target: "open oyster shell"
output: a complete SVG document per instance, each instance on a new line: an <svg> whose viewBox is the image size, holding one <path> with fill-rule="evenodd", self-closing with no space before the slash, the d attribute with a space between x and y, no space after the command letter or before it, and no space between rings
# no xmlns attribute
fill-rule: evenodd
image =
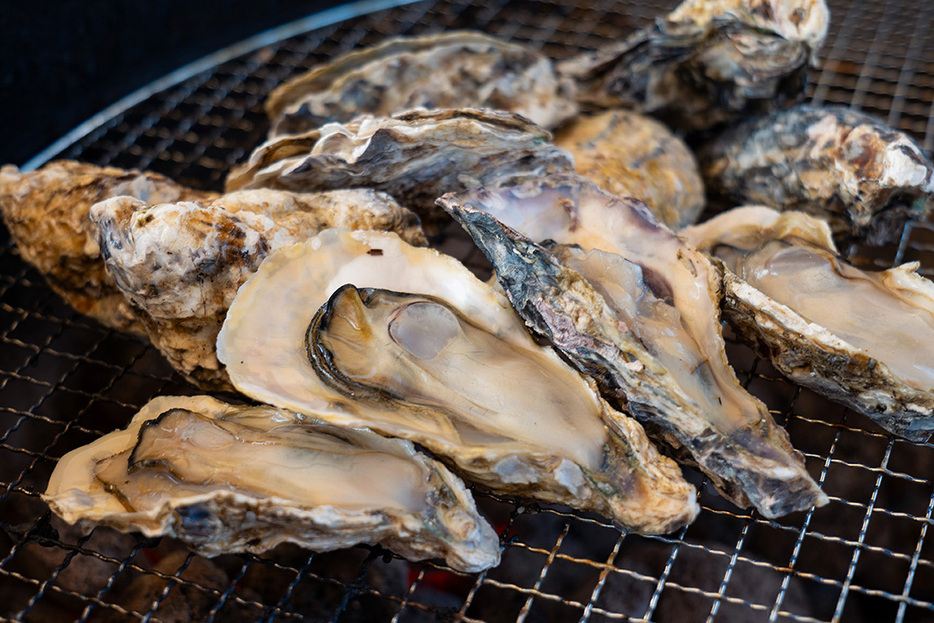
<svg viewBox="0 0 934 623"><path fill-rule="evenodd" d="M897 235L908 218L921 218L929 211L934 191L934 165L911 138L867 114L838 106L822 108L802 104L764 117L743 122L727 130L699 150L698 159L708 189L738 204L761 204L781 210L800 210L828 220L835 235L841 238L864 238L871 243L881 243Z"/></svg>
<svg viewBox="0 0 934 623"><path fill-rule="evenodd" d="M878 272L865 272L846 263L838 254L826 223L800 212L778 212L765 207L746 207L730 210L701 225L686 229L683 234L702 250L721 260L726 267L724 308L727 319L743 337L789 378L872 418L885 429L913 440L926 441L934 427L934 284L915 273L917 262Z"/></svg>
<svg viewBox="0 0 934 623"><path fill-rule="evenodd" d="M447 217L433 203L446 192L481 186L499 187L551 172L573 171L573 163L569 153L551 144L549 133L516 114L476 109L411 111L384 118L364 116L346 124L333 123L303 134L275 137L262 144L251 154L247 163L232 171L227 181L228 190L263 187L307 191L354 187L367 187L387 192L403 205L418 213L428 231Z"/></svg>
<svg viewBox="0 0 934 623"><path fill-rule="evenodd" d="M552 341L583 371L594 377L604 390L627 404L630 412L686 459L700 467L723 494L741 506L753 505L768 518L822 504L828 500L805 470L801 455L791 447L786 432L775 424L765 406L742 388L727 360L719 320L720 275L710 261L655 220L645 206L634 200L621 200L598 189L592 182L573 176L558 176L514 188L444 196L439 202L465 227L496 269L496 277L512 303L533 330ZM536 240L550 240L596 250L588 254L565 248L558 254L577 269L573 270L498 218Z"/></svg>
<svg viewBox="0 0 934 623"><path fill-rule="evenodd" d="M617 196L637 198L648 206L659 220L673 228L679 228L695 222L705 206L704 186L694 157L686 144L658 121L632 111L616 109L593 115L583 115L560 129L555 136L555 145L568 150L573 157L577 172Z"/></svg>
<svg viewBox="0 0 934 623"><path fill-rule="evenodd" d="M137 309L150 338L171 364L189 380L204 389L232 389L225 371L216 358L215 342L225 315L237 291L272 250L306 240L327 227L338 227L395 231L414 244L427 243L416 216L383 193L366 189L354 189L307 193L263 189L233 192L210 200L150 205L130 197L118 197L96 204L89 215L98 230L97 241L112 281Z"/></svg>
<svg viewBox="0 0 934 623"><path fill-rule="evenodd" d="M455 31L435 35L392 38L372 47L352 51L320 65L276 88L264 105L272 124L272 135L307 132L329 122L346 122L363 113L384 116L414 108L447 108L480 107L506 110L518 113L544 128L553 128L577 113L572 81L558 76L550 60L540 53L521 45L503 41L480 32Z"/></svg>
<svg viewBox="0 0 934 623"><path fill-rule="evenodd" d="M475 573L499 563L499 543L494 531L478 513L471 495L456 476L405 441L385 439L366 430L338 428L296 414L266 406L254 407L235 406L206 397L158 397L143 407L125 430L113 432L64 456L56 466L43 499L66 521L103 524L125 531L139 531L148 537L174 536L207 557L232 552L261 552L288 541L320 552L361 543L379 543L412 560L441 557L454 569Z"/></svg>
<svg viewBox="0 0 934 623"><path fill-rule="evenodd" d="M106 326L143 335L145 331L128 303L107 274L97 241L97 232L88 215L93 204L106 198L124 195L155 203L173 201L211 199L217 194L187 188L161 175L63 160L50 162L36 171L22 173L11 164L0 168L0 211L21 256L44 276L53 290L78 312L89 315Z"/></svg>
<svg viewBox="0 0 934 623"><path fill-rule="evenodd" d="M637 422L617 413L612 417L621 424L612 433L602 422L609 408L591 385L550 350L535 344L505 299L454 259L429 249L411 247L392 234L328 230L306 243L283 249L271 255L237 294L218 339L218 354L238 389L253 398L346 426L366 426L382 434L413 440L450 464L462 476L499 492L596 511L635 531L663 533L688 524L698 512L693 488L683 480L676 463L658 454ZM336 308L343 310L328 322L328 339L321 338L318 320Z"/></svg>

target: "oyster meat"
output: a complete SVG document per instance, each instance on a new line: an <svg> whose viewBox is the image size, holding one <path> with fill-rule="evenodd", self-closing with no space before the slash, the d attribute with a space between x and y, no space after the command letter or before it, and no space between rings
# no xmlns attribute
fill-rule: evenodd
<svg viewBox="0 0 934 623"><path fill-rule="evenodd" d="M391 230L415 244L427 244L416 216L383 193L366 189L353 189L306 193L261 189L233 192L211 200L149 205L131 197L118 197L98 203L91 209L90 220L98 229L97 243L106 261L106 268L115 285L140 312L139 316L153 342L173 366L190 381L206 389L231 389L226 373L216 358L215 342L226 312L238 289L272 250L305 240L327 227Z"/></svg>
<svg viewBox="0 0 934 623"><path fill-rule="evenodd" d="M379 543L412 560L441 557L457 571L476 572L499 564L499 543L495 532L478 513L472 497L461 481L443 466L414 449L410 442L386 439L362 429L340 428L276 408L235 406L207 397L165 397L153 398L126 427L67 454L57 464L43 498L56 514L70 523L102 524L124 531L139 531L148 537L171 536L182 540L199 553L208 556L237 552L262 552L288 541L316 551L328 551L362 543Z"/></svg>
<svg viewBox="0 0 934 623"><path fill-rule="evenodd" d="M726 265L724 313L739 335L772 361L776 368L791 379L872 418L887 430L913 440L925 441L934 430L934 284L916 273L917 262L878 272L866 272L848 264L838 255L826 223L801 212L780 212L764 207L746 207L730 210L701 225L683 231L698 248L721 260Z"/></svg>
<svg viewBox="0 0 934 623"><path fill-rule="evenodd" d="M483 107L516 112L545 128L553 128L577 113L572 81L558 76L549 58L526 46L504 41L480 32L455 31L434 35L392 38L372 47L352 51L320 65L276 88L264 105L273 127L272 135L302 133L330 122L348 122L362 113L384 116L415 108Z"/></svg>
<svg viewBox="0 0 934 623"><path fill-rule="evenodd" d="M781 210L799 210L827 219L837 239L864 238L871 243L879 243L898 235L907 218L921 218L929 211L934 190L934 166L921 148L907 135L864 113L839 106L821 107L800 105L757 119L752 119L730 128L700 149L698 159L708 190L738 204L761 204Z"/></svg>
<svg viewBox="0 0 934 623"><path fill-rule="evenodd" d="M621 109L616 109L593 115L581 116L556 132L554 143L572 153L577 173L594 180L601 187L619 197L634 197L645 203L661 222L676 229L695 222L705 206L704 188L694 157L687 145L660 122L635 112Z"/></svg>
<svg viewBox="0 0 934 623"><path fill-rule="evenodd" d="M768 518L826 503L826 498L804 468L802 457L791 446L786 432L775 424L765 406L742 388L726 359L719 318L720 275L709 260L657 222L644 205L635 200L614 198L583 178L560 176L510 189L486 190L443 197L439 202L463 225L492 263L501 286L526 323L561 349L581 370L593 376L607 393L617 396L639 420L686 459L700 467L724 495L741 506L752 505ZM532 241L549 239L580 248L558 248L557 258Z"/></svg>
<svg viewBox="0 0 934 623"><path fill-rule="evenodd" d="M403 205L418 213L427 229L432 229L447 216L433 204L445 192L480 186L498 187L552 172L573 171L573 161L567 152L551 144L549 133L516 114L475 109L404 112L387 118L362 117L346 124L333 123L303 134L275 137L258 146L244 165L232 171L227 181L228 190L263 187L307 191L355 187L369 187L387 192Z"/></svg>
<svg viewBox="0 0 934 623"><path fill-rule="evenodd" d="M218 353L237 389L256 399L345 426L364 426L388 436L412 440L433 453L466 478L498 492L599 512L629 529L647 533L665 533L688 524L698 512L694 489L684 481L676 464L656 451L637 422L617 413L612 416L620 425L611 432L602 421L611 407L598 397L594 386L561 361L553 350L536 345L505 299L454 259L430 249L411 247L392 234L327 230L312 240L272 253L235 298L218 339Z"/></svg>
<svg viewBox="0 0 934 623"><path fill-rule="evenodd" d="M704 130L723 122L773 110L803 96L809 58L807 45L758 28L733 17L723 16L699 24L690 21L674 22L663 18L606 48L572 57L558 65L559 72L574 79L578 84L578 100L585 110L625 107L658 117L680 132Z"/></svg>
<svg viewBox="0 0 934 623"><path fill-rule="evenodd" d="M50 162L38 170L23 173L10 164L0 168L0 211L21 256L44 276L52 289L77 311L92 317L106 326L143 335L145 331L128 303L107 274L97 241L95 227L88 217L92 205L106 198L124 195L151 202L211 199L217 194L187 188L161 175L63 160Z"/></svg>

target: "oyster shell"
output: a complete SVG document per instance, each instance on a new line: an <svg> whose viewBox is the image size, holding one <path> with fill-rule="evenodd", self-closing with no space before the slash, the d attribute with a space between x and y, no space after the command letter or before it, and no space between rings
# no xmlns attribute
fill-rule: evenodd
<svg viewBox="0 0 934 623"><path fill-rule="evenodd" d="M414 108L484 107L517 112L542 127L553 128L577 113L572 82L557 75L550 59L530 48L498 39L480 32L454 31L435 35L391 38L377 45L344 54L284 83L272 92L265 106L273 127L271 135L302 133L330 122L346 122L363 113L384 116Z"/></svg>
<svg viewBox="0 0 934 623"><path fill-rule="evenodd" d="M153 202L210 199L217 194L187 188L161 175L63 160L51 162L37 170L23 173L10 164L0 168L0 211L21 256L44 276L52 289L77 311L92 317L106 326L143 335L144 331L131 307L106 273L94 226L88 217L91 205L106 198L125 195Z"/></svg>
<svg viewBox="0 0 934 623"><path fill-rule="evenodd" d="M379 543L412 560L443 557L452 568L473 573L499 564L498 537L477 511L472 497L460 480L440 464L416 451L409 442L382 438L366 430L337 428L296 414L266 406L254 407L235 406L206 397L158 397L143 407L125 430L113 432L64 456L56 466L43 499L65 521L102 524L124 531L139 531L148 537L171 536L182 540L199 553L209 556L235 552L262 552L288 541L320 552L361 543Z"/></svg>
<svg viewBox="0 0 934 623"><path fill-rule="evenodd" d="M848 264L838 255L826 223L800 212L780 212L764 207L746 207L733 209L682 233L701 249L722 261L726 267L724 308L726 317L741 336L771 361L776 368L795 381L872 418L885 429L918 442L927 439L934 430L934 284L915 273L917 262L878 272L866 272Z"/></svg>
<svg viewBox="0 0 934 623"><path fill-rule="evenodd" d="M513 188L445 196L439 201L468 231L493 265L497 279L515 307L533 330L549 339L583 371L593 376L605 391L625 402L631 413L687 459L699 466L725 496L741 506L753 505L768 518L826 503L827 499L805 470L802 458L791 446L786 432L775 424L765 405L746 392L727 363L719 319L720 275L707 259L660 224L639 201L614 198L583 178L559 176ZM561 256L580 270L573 270L527 238L496 219L521 229L535 240L547 239L597 250L587 255L568 250Z"/></svg>
<svg viewBox="0 0 934 623"><path fill-rule="evenodd" d="M928 212L934 189L934 166L913 139L866 114L839 106L820 108L809 105L799 105L758 119L749 120L725 131L698 151L698 159L709 190L739 204L754 203L785 210L801 210L828 220L835 235L841 238L864 238L871 243L880 243L899 234L906 219L923 217Z"/></svg>
<svg viewBox="0 0 934 623"><path fill-rule="evenodd" d="M617 44L568 59L558 65L559 72L574 79L578 85L578 100L585 110L625 107L658 117L680 132L703 130L723 122L773 110L803 96L808 60L808 46L749 25L735 18L721 17L702 25L689 22L677 23L662 19L636 32Z"/></svg>
<svg viewBox="0 0 934 623"><path fill-rule="evenodd" d="M687 145L658 121L631 111L616 109L593 115L581 116L556 132L554 144L569 151L573 158L578 173L595 181L600 186L619 197L634 197L645 203L660 221L673 228L679 228L695 222L703 209L705 202L703 183L694 157Z"/></svg>
<svg viewBox="0 0 934 623"><path fill-rule="evenodd" d="M450 464L461 476L499 492L599 512L633 530L649 533L667 532L688 524L698 512L693 488L683 480L676 464L657 453L636 421L615 413L619 428L611 433L601 419L611 408L597 396L596 389L548 349L536 345L502 296L476 278L456 260L429 249L411 247L392 234L327 230L308 242L274 252L237 294L218 339L218 354L238 389L251 397L345 426L366 426L382 434L413 440ZM339 307L342 313L329 321L330 340L321 341L313 321Z"/></svg>
<svg viewBox="0 0 934 623"><path fill-rule="evenodd" d="M96 204L90 211L90 221L98 228L98 242L113 284L143 313L138 314L152 341L178 371L195 384L207 389L231 389L226 373L216 358L215 342L226 312L238 289L272 250L305 240L327 227L392 230L418 245L427 243L416 216L383 193L366 189L335 190L316 193L300 193L263 189L233 192L211 200L149 205L130 197L118 197Z"/></svg>
<svg viewBox="0 0 934 623"><path fill-rule="evenodd" d="M447 217L433 203L443 193L482 185L496 187L547 173L574 170L570 154L550 144L551 134L519 116L511 113L474 109L457 110L411 111L384 118L362 117L344 125L333 123L303 134L272 138L257 148L245 164L232 171L227 181L228 190L263 187L308 191L353 187L367 187L384 191L418 214L428 230Z"/></svg>

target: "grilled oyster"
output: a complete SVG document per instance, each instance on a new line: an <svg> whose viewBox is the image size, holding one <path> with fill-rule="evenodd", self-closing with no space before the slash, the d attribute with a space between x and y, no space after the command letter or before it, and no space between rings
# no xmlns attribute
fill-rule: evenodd
<svg viewBox="0 0 934 623"><path fill-rule="evenodd" d="M287 541L318 551L338 549L361 543L379 543L412 560L441 557L453 568L471 573L499 564L499 543L494 531L478 513L472 497L461 481L443 466L415 450L409 442L385 439L366 430L337 428L293 413L265 406L249 407L235 406L205 397L158 397L143 407L125 430L113 432L64 456L55 468L43 499L66 521L103 524L125 531L140 531L148 537L169 535L180 539L207 557L232 552L261 552Z"/></svg>
<svg viewBox="0 0 934 623"><path fill-rule="evenodd" d="M550 134L516 114L483 110L463 109L459 110L411 111L386 118L363 117L344 125L334 123L303 134L270 139L255 150L246 164L232 171L227 181L228 189L265 187L307 191L354 187L367 187L385 191L419 215L427 229L433 229L444 215L434 204L435 199L445 192L480 186L498 187L550 172L573 171L571 156L550 143Z"/></svg>
<svg viewBox="0 0 934 623"><path fill-rule="evenodd" d="M218 339L218 355L239 390L254 398L346 426L365 426L385 435L413 440L448 462L462 476L499 492L600 512L630 529L650 533L668 532L689 523L697 513L695 494L672 461L658 454L636 421L614 413L619 428L611 433L601 419L611 408L599 398L594 388L548 349L536 345L506 301L454 259L428 249L411 247L389 233L325 231L306 243L273 253L237 294Z"/></svg>
<svg viewBox="0 0 934 623"><path fill-rule="evenodd" d="M634 112L617 109L590 116L582 116L556 133L554 143L571 152L578 173L593 180L603 188L620 197L634 197L645 203L660 221L673 228L679 228L696 221L705 204L704 189L695 159L686 144L659 122Z"/></svg>
<svg viewBox="0 0 934 623"><path fill-rule="evenodd" d="M738 204L749 203L762 204L782 210L800 210L827 219L837 238L864 238L871 243L884 242L900 232L906 219L923 217L927 213L934 190L934 165L911 138L864 113L837 106L822 108L806 105L799 105L758 119L749 120L729 129L701 149L698 158L708 189Z"/></svg>
<svg viewBox="0 0 934 623"><path fill-rule="evenodd" d="M594 52L585 53L558 64L559 72L574 79L578 84L578 100L585 110L625 107L661 118L678 131L685 132L706 129L723 122L774 109L803 96L808 60L807 45L749 25L736 18L719 17L704 25L688 21L675 23L664 19L634 33L619 43Z"/></svg>
<svg viewBox="0 0 934 623"><path fill-rule="evenodd" d="M225 314L238 289L272 250L305 240L327 227L392 230L418 245L427 243L415 215L397 204L386 194L366 189L337 190L314 193L295 193L267 189L233 192L210 201L171 203L147 206L144 202L130 197L113 198L93 206L89 219L98 227L98 243L113 283L141 312L140 317L152 341L179 372L202 388L229 389L229 379L216 357L215 342Z"/></svg>
<svg viewBox="0 0 934 623"><path fill-rule="evenodd" d="M52 289L77 311L88 315L107 326L140 334L145 332L126 300L107 275L97 242L96 230L88 217L91 205L106 198L125 195L153 202L210 199L217 194L187 188L155 173L96 166L72 161L54 161L35 171L22 173L11 164L0 168L0 211L21 256L43 274Z"/></svg>
<svg viewBox="0 0 934 623"><path fill-rule="evenodd" d="M805 470L801 456L791 446L786 432L775 424L764 405L742 389L727 362L719 322L719 274L706 258L656 221L642 203L613 197L582 178L559 176L515 188L444 196L439 202L464 226L495 268L498 281L526 323L561 349L581 370L593 376L604 390L627 403L630 412L683 456L700 467L724 495L741 506L753 505L768 518L825 503L827 499ZM571 269L523 235L497 221L497 217L539 240L550 239L597 251L581 255L566 249L563 257L579 270Z"/></svg>
<svg viewBox="0 0 934 623"><path fill-rule="evenodd" d="M455 31L435 35L392 38L372 47L352 51L320 65L276 88L266 102L266 110L273 126L272 135L307 132L329 122L348 122L362 113L384 116L418 107L427 108L480 107L508 110L521 114L542 127L553 128L577 113L572 82L557 75L549 58L527 47L503 41L480 32Z"/></svg>
<svg viewBox="0 0 934 623"><path fill-rule="evenodd" d="M837 253L826 223L800 212L780 213L765 207L746 207L730 210L701 225L686 229L684 233L699 249L721 259L728 270L725 277L725 315L738 333L791 379L872 418L889 431L920 442L930 437L934 427L934 284L916 274L917 262L878 272L865 272L846 263Z"/></svg>

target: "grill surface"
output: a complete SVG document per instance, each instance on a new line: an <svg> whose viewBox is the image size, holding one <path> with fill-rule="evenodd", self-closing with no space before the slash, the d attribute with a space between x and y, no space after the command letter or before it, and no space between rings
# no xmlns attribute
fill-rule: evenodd
<svg viewBox="0 0 934 623"><path fill-rule="evenodd" d="M56 520L38 498L58 457L120 426L153 395L198 393L178 378L150 345L102 327L72 312L19 257L0 227L0 483L0 618L32 621L159 620L406 621L934 621L934 445L905 442L880 431L869 420L790 384L744 347L730 343L731 360L751 391L766 401L833 502L828 507L771 522L723 502L697 474L688 474L701 488L702 513L695 524L675 535L650 538L623 534L603 519L558 508L532 507L478 493L479 504L501 532L505 552L500 567L476 576L457 575L431 564L409 564L374 546L316 555L286 546L262 556L230 555L206 561L169 539L145 540L99 527L85 536ZM386 9L323 26L228 59L216 57L191 76L147 96L129 109L105 114L52 156L157 171L196 187L220 188L227 169L261 141L267 128L260 106L268 92L284 79L331 56L393 36L471 27L532 44L559 58L615 39L674 6L674 1L570 6L547 2L472 3L441 0ZM934 140L934 2L895 0L884 3L832 0L833 26L808 92L815 102L860 107L913 134L930 154ZM881 267L917 259L928 277L934 269L934 228L922 223L906 230L897 246L852 249L854 262Z"/></svg>

